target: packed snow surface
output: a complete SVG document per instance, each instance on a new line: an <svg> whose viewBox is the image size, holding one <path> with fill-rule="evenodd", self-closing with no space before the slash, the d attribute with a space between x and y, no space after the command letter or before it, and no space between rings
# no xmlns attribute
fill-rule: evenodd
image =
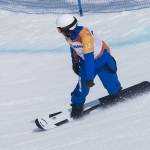
<svg viewBox="0 0 150 150"><path fill-rule="evenodd" d="M38 15L18 13L14 13L0 10L0 99L0 150L90 150L150 150L150 94L146 94L104 110L97 109L88 116L75 121L45 132L36 127L34 120L38 117L50 114L70 107L70 94L75 87L78 81L78 77L72 72L71 59L69 51L69 47L62 35L58 33L55 27L55 21L58 16L49 14L45 15ZM117 13L103 14L86 14L82 17L75 15L79 21L79 25L87 26L92 29L97 33L98 37L106 42L110 46L112 55L116 58L118 67L118 76L123 88L145 81L150 81L150 16L150 9L144 9L135 11ZM95 86L91 88L90 94L87 97L87 102L101 97L108 94L97 77L95 79Z"/></svg>

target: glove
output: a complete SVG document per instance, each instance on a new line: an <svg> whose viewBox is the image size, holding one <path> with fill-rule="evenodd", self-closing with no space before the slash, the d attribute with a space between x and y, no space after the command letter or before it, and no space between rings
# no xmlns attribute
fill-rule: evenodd
<svg viewBox="0 0 150 150"><path fill-rule="evenodd" d="M72 70L73 68L74 73L78 75L79 73L79 63L74 63L72 66Z"/></svg>
<svg viewBox="0 0 150 150"><path fill-rule="evenodd" d="M75 104L71 104L72 108L71 116L73 119L77 118L82 117L83 107L83 105L79 106L73 105Z"/></svg>
<svg viewBox="0 0 150 150"><path fill-rule="evenodd" d="M94 80L86 80L85 85L86 88L89 88L94 86L96 84L92 81Z"/></svg>

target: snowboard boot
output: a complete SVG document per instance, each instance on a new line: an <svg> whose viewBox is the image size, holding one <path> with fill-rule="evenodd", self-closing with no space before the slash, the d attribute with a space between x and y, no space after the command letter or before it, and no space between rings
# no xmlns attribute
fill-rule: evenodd
<svg viewBox="0 0 150 150"><path fill-rule="evenodd" d="M119 91L116 93L112 95L110 95L111 99L111 103L109 104L113 104L112 105L117 103L117 101L118 103L121 97L121 94L122 86Z"/></svg>
<svg viewBox="0 0 150 150"><path fill-rule="evenodd" d="M83 105L79 106L77 106L73 104L71 104L72 108L71 116L73 119L82 117L83 109Z"/></svg>
<svg viewBox="0 0 150 150"><path fill-rule="evenodd" d="M113 94L111 94L105 98L106 99L101 100L100 107L106 108L107 107L111 105L113 105L117 103L121 98L121 94L122 86L119 91L117 93Z"/></svg>

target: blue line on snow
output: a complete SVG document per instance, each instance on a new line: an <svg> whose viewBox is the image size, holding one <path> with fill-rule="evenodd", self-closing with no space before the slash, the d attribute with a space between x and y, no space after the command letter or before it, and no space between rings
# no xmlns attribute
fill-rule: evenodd
<svg viewBox="0 0 150 150"><path fill-rule="evenodd" d="M31 50L9 50L5 49L5 50L0 49L0 53L1 53L8 54L6 53L13 54L25 53L30 54L38 54L42 53L40 54L51 53L68 53L70 51L69 48L70 47L61 47L61 50L57 48L57 49L41 50L35 50L37 49ZM138 39L134 39L133 41L128 41L117 43L112 43L114 44L109 43L107 44L111 47L117 47L115 48L119 47L123 47L126 46L135 45L150 41L150 36L146 36L148 37L143 37L145 38L142 37Z"/></svg>

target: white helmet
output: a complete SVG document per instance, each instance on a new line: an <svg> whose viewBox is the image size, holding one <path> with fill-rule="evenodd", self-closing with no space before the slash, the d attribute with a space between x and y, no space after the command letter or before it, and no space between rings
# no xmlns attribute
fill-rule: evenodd
<svg viewBox="0 0 150 150"><path fill-rule="evenodd" d="M60 32L62 32L66 34L67 36L68 33L72 33L75 28L76 27L78 22L76 18L73 16L69 14L64 14L60 16L59 16L56 21L56 27L59 28Z"/></svg>

